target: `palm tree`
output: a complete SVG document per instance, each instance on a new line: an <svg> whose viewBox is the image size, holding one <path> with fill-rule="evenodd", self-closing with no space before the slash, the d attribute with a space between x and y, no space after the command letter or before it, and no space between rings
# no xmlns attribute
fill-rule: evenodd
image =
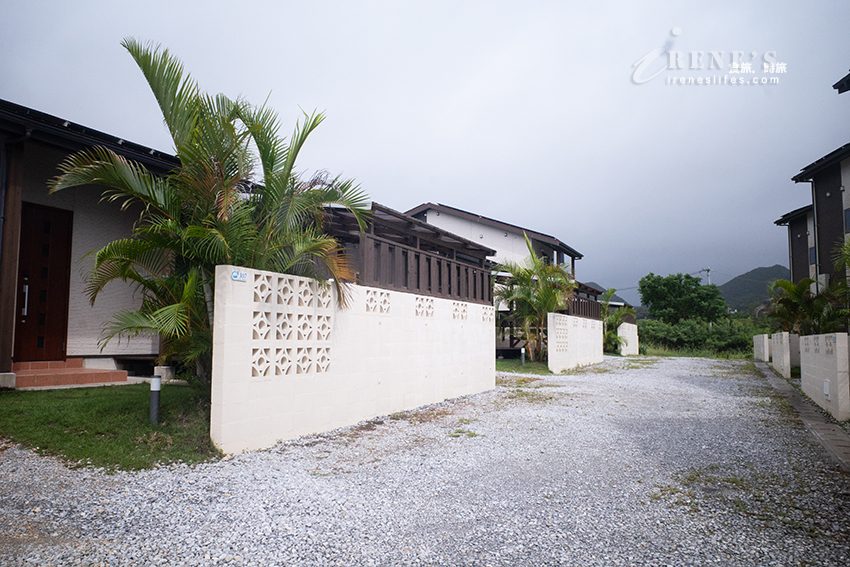
<svg viewBox="0 0 850 567"><path fill-rule="evenodd" d="M549 264L535 254L527 235L524 236L530 255L521 263L507 261L497 266L496 270L510 274L498 288L495 294L495 300L509 306L511 311L501 318L511 326L517 326L520 331L520 337L528 350L530 360L542 360L546 351L546 329L548 313L566 308L575 283L566 266Z"/></svg>
<svg viewBox="0 0 850 567"><path fill-rule="evenodd" d="M778 280L773 283L768 311L768 316L778 321L782 330L802 335L809 335L836 332L850 312L844 307L847 289L844 281L836 280L825 287L821 287L816 294L810 290L817 282L805 277L796 284L787 280Z"/></svg>
<svg viewBox="0 0 850 567"><path fill-rule="evenodd" d="M627 315L635 316L635 312L633 308L624 305L610 313L610 303L611 299L616 292L615 288L608 288L601 296L601 315L603 323L603 343L605 352L617 352L626 340L618 334L618 330L621 324L625 322Z"/></svg>
<svg viewBox="0 0 850 567"><path fill-rule="evenodd" d="M126 38L122 43L142 71L158 103L170 133L180 165L167 175L160 176L108 149L98 147L71 155L60 167L62 174L50 182L50 192L87 184L106 187L102 197L125 208L136 203L144 210L130 238L115 241L94 252L94 267L88 279L87 292L92 304L106 284L116 280L131 282L142 295L141 307L117 313L104 330L101 345L113 338L151 332L161 337L160 362L175 357L195 367L198 378L208 383L211 350L212 306L215 265L229 264L317 278L324 283L330 276L343 306L347 298L346 283L356 276L337 241L322 231L322 214L326 205L339 205L353 212L363 230L366 221L368 198L353 182L322 173L306 180L294 172L295 161L308 136L325 118L321 113L305 114L289 140L278 136L278 117L272 110L220 95L205 95L168 50Z"/></svg>

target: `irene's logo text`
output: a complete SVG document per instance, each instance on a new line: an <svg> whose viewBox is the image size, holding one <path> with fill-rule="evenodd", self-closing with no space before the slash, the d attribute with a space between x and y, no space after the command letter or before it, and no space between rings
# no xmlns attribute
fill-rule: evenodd
<svg viewBox="0 0 850 567"><path fill-rule="evenodd" d="M708 75L696 76L692 73L688 76L666 76L665 84L699 84L703 85L716 84L778 84L778 77L745 77L757 73L757 69L764 73L773 75L787 72L787 65L777 60L775 51L727 51L715 50L693 51L678 51L672 49L673 41L669 39L664 47L654 49L633 63L632 83L639 85L649 82L663 73L673 71L689 72L696 71L709 71ZM681 34L681 28L673 28L670 35L674 38ZM729 77L735 73L738 77Z"/></svg>

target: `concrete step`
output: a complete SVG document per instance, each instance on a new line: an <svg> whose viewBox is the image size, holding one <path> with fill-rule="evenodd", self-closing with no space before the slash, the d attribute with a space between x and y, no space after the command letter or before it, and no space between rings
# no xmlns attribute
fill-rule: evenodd
<svg viewBox="0 0 850 567"><path fill-rule="evenodd" d="M127 372L120 370L111 370L83 368L83 359L69 359L65 361L22 362L13 364L13 371L16 375L15 380L15 389L34 388L40 387L73 386L122 382L127 382Z"/></svg>

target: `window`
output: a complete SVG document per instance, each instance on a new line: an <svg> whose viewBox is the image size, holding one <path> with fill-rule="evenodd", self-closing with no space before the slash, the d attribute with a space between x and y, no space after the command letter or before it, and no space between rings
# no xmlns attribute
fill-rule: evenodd
<svg viewBox="0 0 850 567"><path fill-rule="evenodd" d="M809 263L812 264L816 264L816 251L815 247L810 247L809 250Z"/></svg>
<svg viewBox="0 0 850 567"><path fill-rule="evenodd" d="M850 209L845 209L844 212L844 232L846 233L850 232Z"/></svg>

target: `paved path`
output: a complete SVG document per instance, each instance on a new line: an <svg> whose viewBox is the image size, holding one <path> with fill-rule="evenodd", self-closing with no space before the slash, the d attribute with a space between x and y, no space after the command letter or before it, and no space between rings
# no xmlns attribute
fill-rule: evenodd
<svg viewBox="0 0 850 567"><path fill-rule="evenodd" d="M812 435L789 403L751 361L607 358L604 363L572 374L534 378L503 375L494 391L391 416L214 463L108 475L89 470L69 470L56 461L11 446L0 453L0 565L317 565L518 566L715 565L850 566L850 479Z"/></svg>
<svg viewBox="0 0 850 567"><path fill-rule="evenodd" d="M850 438L846 431L826 417L819 407L776 373L765 362L756 362L756 366L766 377L772 386L785 397L807 428L846 472L850 473Z"/></svg>

